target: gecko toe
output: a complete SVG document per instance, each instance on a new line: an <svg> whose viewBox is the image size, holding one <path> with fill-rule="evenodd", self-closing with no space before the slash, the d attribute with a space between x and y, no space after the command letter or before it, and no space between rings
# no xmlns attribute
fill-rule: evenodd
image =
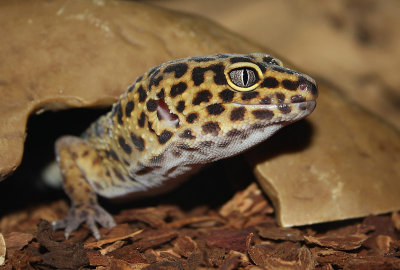
<svg viewBox="0 0 400 270"><path fill-rule="evenodd" d="M101 236L100 237L100 233L96 225L95 220L93 216L88 216L86 220L86 224L89 229L92 233L96 240L100 240Z"/></svg>
<svg viewBox="0 0 400 270"><path fill-rule="evenodd" d="M115 226L116 224L113 218L109 213L99 206L95 209L96 214L95 216L96 220L101 226L109 229Z"/></svg>

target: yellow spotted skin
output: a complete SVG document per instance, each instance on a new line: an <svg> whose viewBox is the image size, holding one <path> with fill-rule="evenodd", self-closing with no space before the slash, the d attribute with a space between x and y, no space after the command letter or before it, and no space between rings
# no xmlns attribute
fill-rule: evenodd
<svg viewBox="0 0 400 270"><path fill-rule="evenodd" d="M96 238L100 237L95 222L110 228L115 224L112 218L97 202L96 193L111 198L132 194L137 197L157 194L172 188L207 163L238 154L267 139L283 126L303 118L313 111L317 94L316 82L307 75L283 67L281 61L266 54L256 53L250 55L224 54L186 58L165 63L152 69L137 79L113 106L110 112L93 123L81 137L66 136L59 139L56 144L56 153L63 177L64 188L72 201L72 206L67 218L53 223L55 228L65 228L66 237L82 223L86 222Z"/></svg>

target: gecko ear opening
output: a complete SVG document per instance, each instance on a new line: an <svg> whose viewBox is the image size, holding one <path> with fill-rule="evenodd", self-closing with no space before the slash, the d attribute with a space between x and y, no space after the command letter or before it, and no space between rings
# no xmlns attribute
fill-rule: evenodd
<svg viewBox="0 0 400 270"><path fill-rule="evenodd" d="M172 113L168 106L165 102L164 99L159 99L158 101L157 112L157 116L160 121L163 120L167 122L170 125L175 127L179 125L179 118L176 114Z"/></svg>

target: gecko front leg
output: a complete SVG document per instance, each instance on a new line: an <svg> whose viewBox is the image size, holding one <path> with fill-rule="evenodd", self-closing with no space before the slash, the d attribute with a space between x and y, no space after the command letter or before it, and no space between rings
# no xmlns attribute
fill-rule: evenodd
<svg viewBox="0 0 400 270"><path fill-rule="evenodd" d="M56 154L63 180L63 186L65 191L71 200L71 207L67 215L64 219L59 220L52 223L54 229L60 229L65 228L65 237L68 238L71 232L77 229L81 223L85 222L93 234L96 239L100 239L100 234L96 225L96 221L102 226L108 228L112 228L115 224L113 217L98 204L96 194L90 183L95 183L102 180L104 176L103 169L101 165L101 159L93 148L84 140L78 137L70 136L64 136L57 140L56 145Z"/></svg>

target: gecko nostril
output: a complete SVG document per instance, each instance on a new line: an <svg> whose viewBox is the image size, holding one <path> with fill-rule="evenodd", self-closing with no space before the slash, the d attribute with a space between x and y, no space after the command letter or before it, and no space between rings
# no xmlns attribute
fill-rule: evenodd
<svg viewBox="0 0 400 270"><path fill-rule="evenodd" d="M309 89L309 85L306 83L302 83L299 85L299 89L302 90L307 90L308 87Z"/></svg>
<svg viewBox="0 0 400 270"><path fill-rule="evenodd" d="M303 80L299 85L299 89L303 91L307 91L311 93L313 96L317 97L318 93L317 87L315 83L308 80Z"/></svg>

